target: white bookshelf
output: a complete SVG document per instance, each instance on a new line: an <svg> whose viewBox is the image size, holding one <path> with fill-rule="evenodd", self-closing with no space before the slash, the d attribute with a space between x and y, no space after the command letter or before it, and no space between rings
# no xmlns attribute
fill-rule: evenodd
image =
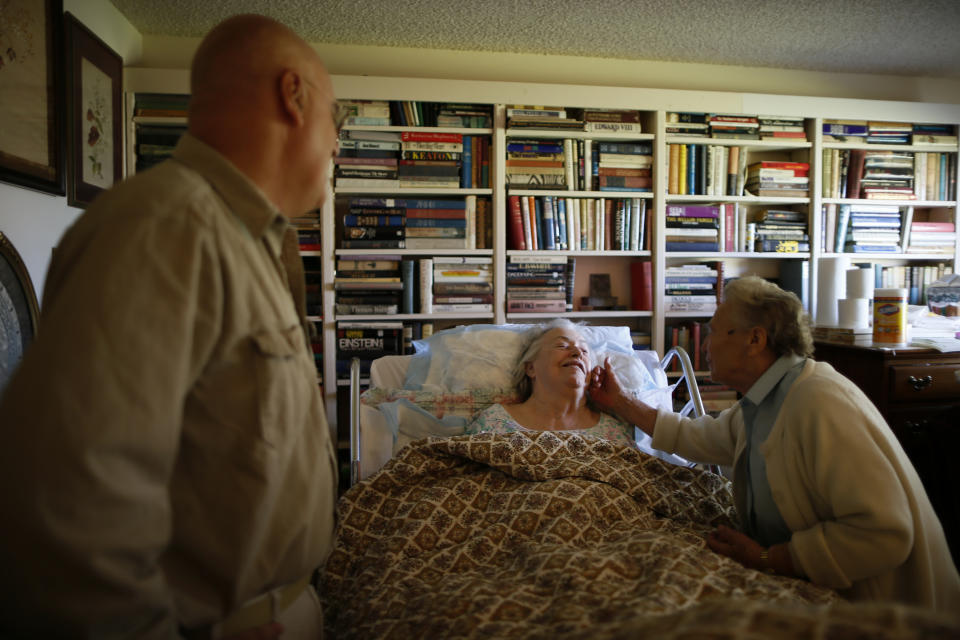
<svg viewBox="0 0 960 640"><path fill-rule="evenodd" d="M491 136L490 189L385 190L374 188L339 190L340 195L379 195L482 196L491 198L493 247L485 250L387 250L375 252L409 256L480 255L493 256L495 301L493 314L440 315L430 318L452 322L520 322L546 320L559 314L506 314L504 266L513 251L507 249L507 194L588 198L609 197L646 197L648 216L653 216L651 251L577 251L545 252L577 257L577 281L599 265L609 265L615 273L623 274L623 265L638 259L649 259L653 265L653 311L592 311L561 314L571 318L650 327L653 348L663 354L665 323L679 319L710 317L696 312L664 312L664 271L667 265L723 260L728 277L749 273L772 277L777 275L784 260L809 260L809 311L816 314L817 259L835 254L820 249L824 231L820 225L820 211L824 204L849 204L863 201L822 197L822 154L825 149L893 150L914 153L958 153L957 145L886 145L825 142L820 132L825 118L949 124L960 127L959 105L746 93L672 90L576 85L357 76L333 76L335 95L344 99L483 103L495 105L493 127L486 129L432 128L428 130ZM506 141L515 137L558 138L652 142L653 151L652 192L627 192L507 190L504 162ZM730 203L745 207L788 206L807 208L811 251L797 254L737 252L664 252L665 212L667 204ZM797 158L810 164L809 195L805 198L669 195L667 167L669 144L693 144L747 147L750 158ZM666 133L666 113L673 111L787 115L803 117L808 141L735 140L691 137ZM552 105L565 107L638 109L645 115L643 133L611 133L506 129L505 104ZM335 421L335 329L337 320L382 320L427 319L422 315L337 317L334 312L333 276L336 257L374 252L370 250L335 250L335 229L332 197L322 214L323 318L325 399L331 426ZM187 93L189 89L187 70L126 69L125 91ZM902 265L945 262L956 270L957 243L952 254L846 254L852 261ZM949 209L956 225L958 200L895 200L900 206ZM132 121L128 116L127 139L128 158L132 143ZM355 127L382 130L411 130L415 127Z"/></svg>

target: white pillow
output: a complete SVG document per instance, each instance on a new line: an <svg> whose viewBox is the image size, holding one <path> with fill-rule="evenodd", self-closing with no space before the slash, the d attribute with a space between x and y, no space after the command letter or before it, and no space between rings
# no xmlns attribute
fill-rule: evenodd
<svg viewBox="0 0 960 640"><path fill-rule="evenodd" d="M538 325L528 324L516 324L496 325L478 324L464 326L439 332L427 339L414 342L417 352L411 360L404 386L408 389L419 389L435 391L456 391L478 388L510 389L512 385L512 371L526 343L526 332ZM595 362L599 364L608 353L634 354L629 327L609 327L581 326L577 328L588 344Z"/></svg>

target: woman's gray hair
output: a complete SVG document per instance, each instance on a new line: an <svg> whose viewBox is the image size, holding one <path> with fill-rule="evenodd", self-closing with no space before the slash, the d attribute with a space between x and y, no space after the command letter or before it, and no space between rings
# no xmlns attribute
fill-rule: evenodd
<svg viewBox="0 0 960 640"><path fill-rule="evenodd" d="M808 357L813 353L813 341L808 314L804 312L802 304L796 294L784 290L775 284L755 275L738 278L726 284L724 290L724 303L728 303L734 321L740 328L761 327L766 331L768 345L777 357L790 354Z"/></svg>
<svg viewBox="0 0 960 640"><path fill-rule="evenodd" d="M526 343L513 370L512 380L514 388L518 394L520 403L526 400L532 395L533 385L526 372L526 365L536 359L543 347L546 335L549 331L559 328L572 329L580 333L580 327L585 326L581 323L576 323L566 318L557 318L550 321L536 326L528 330L524 336ZM593 354L591 353L588 362L588 369L593 367Z"/></svg>

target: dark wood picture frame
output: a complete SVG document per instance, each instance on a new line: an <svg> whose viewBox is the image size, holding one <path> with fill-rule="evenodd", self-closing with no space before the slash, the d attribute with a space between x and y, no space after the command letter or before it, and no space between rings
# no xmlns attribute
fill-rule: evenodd
<svg viewBox="0 0 960 640"><path fill-rule="evenodd" d="M0 347L0 395L36 334L39 315L39 307L37 297L28 272L17 251L7 237L0 231Z"/></svg>
<svg viewBox="0 0 960 640"><path fill-rule="evenodd" d="M69 205L84 208L90 204L97 195L122 179L122 58L71 14L64 15L67 79L67 112L69 157L67 176L67 196Z"/></svg>
<svg viewBox="0 0 960 640"><path fill-rule="evenodd" d="M0 127L0 181L56 195L65 195L65 166L63 52L63 0L49 0L39 3L34 0L15 0L4 7L4 28L0 28L0 93L13 98L0 103L0 118L16 126L5 130Z"/></svg>

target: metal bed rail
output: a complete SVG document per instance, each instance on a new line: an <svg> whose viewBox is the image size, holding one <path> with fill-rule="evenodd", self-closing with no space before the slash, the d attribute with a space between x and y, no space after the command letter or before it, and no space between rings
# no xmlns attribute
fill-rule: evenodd
<svg viewBox="0 0 960 640"><path fill-rule="evenodd" d="M706 414L699 391L694 368L688 354L682 347L676 346L669 349L660 362L660 367L664 372L675 357L679 361L682 372L682 378L686 383L690 398L681 411L680 415L685 416L689 415L692 409L694 417L700 417Z"/></svg>
<svg viewBox="0 0 960 640"><path fill-rule="evenodd" d="M360 370L360 359L355 357L351 359L349 376L350 382L350 408L349 412L350 418L350 486L356 485L360 478Z"/></svg>

